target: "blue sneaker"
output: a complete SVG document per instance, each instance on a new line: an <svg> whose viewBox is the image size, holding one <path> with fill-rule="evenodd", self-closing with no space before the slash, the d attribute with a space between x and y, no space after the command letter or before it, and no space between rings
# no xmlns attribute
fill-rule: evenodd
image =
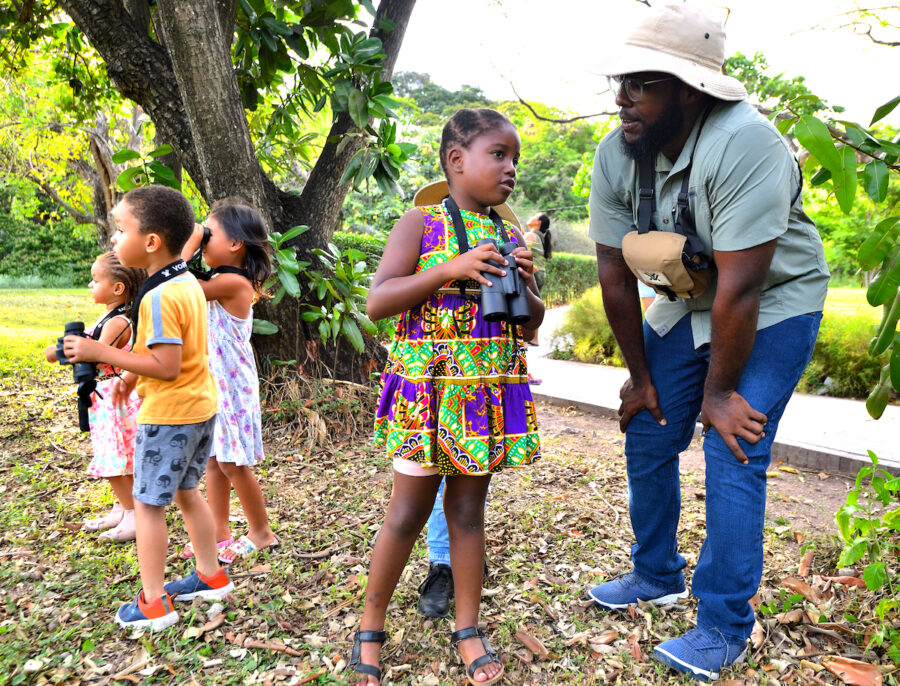
<svg viewBox="0 0 900 686"><path fill-rule="evenodd" d="M125 604L120 607L116 615L116 623L123 628L148 628L152 631L162 630L176 623L179 617L173 606L170 596L165 594L151 603L145 603L143 588L137 595L134 602Z"/></svg>
<svg viewBox="0 0 900 686"><path fill-rule="evenodd" d="M195 568L189 576L165 584L164 590L178 602L189 601L196 597L211 599L218 599L223 597L234 589L234 585L229 580L224 568L220 568L212 577L201 577Z"/></svg>
<svg viewBox="0 0 900 686"><path fill-rule="evenodd" d="M588 595L598 606L609 609L623 609L631 605L636 605L638 600L660 604L671 604L680 599L689 597L683 579L678 586L666 587L639 577L633 572L617 576L607 582L598 585L588 590Z"/></svg>
<svg viewBox="0 0 900 686"><path fill-rule="evenodd" d="M679 672L687 674L699 681L708 682L717 680L721 670L733 664L743 662L747 649L746 641L740 643L730 642L717 630L706 630L696 627L680 637L663 642L654 649L653 658Z"/></svg>

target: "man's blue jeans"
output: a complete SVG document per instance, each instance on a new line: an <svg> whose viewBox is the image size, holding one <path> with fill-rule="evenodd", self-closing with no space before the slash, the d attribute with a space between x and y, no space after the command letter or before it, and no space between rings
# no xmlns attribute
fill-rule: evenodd
<svg viewBox="0 0 900 686"><path fill-rule="evenodd" d="M752 407L768 416L763 438L754 445L738 440L750 463L741 465L713 428L706 434L703 447L706 461L706 535L692 580L692 591L699 599L697 626L706 629L716 628L729 640L742 641L751 634L755 616L748 602L758 589L763 569L763 530L766 499L766 471L771 459L771 447L782 413L811 356L822 314L818 312L797 316L756 332L754 345L736 390ZM676 535L680 512L679 453L688 448L701 407L710 354L708 343L695 349L689 316L685 316L662 338L644 323L645 355L667 425L661 427L646 409L638 413L627 426L625 450L628 480L630 517L636 541L631 554L636 574L666 586L680 585L686 561L678 552Z"/></svg>
<svg viewBox="0 0 900 686"><path fill-rule="evenodd" d="M429 562L442 564L450 566L450 556L449 535L447 523L443 508L443 496L446 480L442 479L435 501L432 512L427 523L427 541Z"/></svg>

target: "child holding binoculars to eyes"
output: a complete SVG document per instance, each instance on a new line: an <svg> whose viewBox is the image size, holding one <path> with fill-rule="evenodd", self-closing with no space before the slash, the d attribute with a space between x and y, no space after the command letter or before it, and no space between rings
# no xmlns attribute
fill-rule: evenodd
<svg viewBox="0 0 900 686"><path fill-rule="evenodd" d="M521 325L527 336L542 323L544 309L533 276L532 256L515 226L498 215L514 188L521 141L513 124L500 113L486 109L461 109L445 124L439 156L447 181L431 185L435 203L408 211L392 229L369 293L367 311L372 320L401 315L382 381L382 393L376 416L375 439L393 459L393 492L372 556L364 612L354 639L350 668L358 674L357 686L380 683L379 652L383 642L387 606L416 539L430 514L441 479L445 478L444 504L449 532L451 565L456 597L456 629L451 638L467 667L468 680L474 684L492 684L502 678L502 667L488 640L477 627L484 565L484 504L491 476L505 468L524 467L540 457L534 404L528 385L523 341L516 330Z"/></svg>

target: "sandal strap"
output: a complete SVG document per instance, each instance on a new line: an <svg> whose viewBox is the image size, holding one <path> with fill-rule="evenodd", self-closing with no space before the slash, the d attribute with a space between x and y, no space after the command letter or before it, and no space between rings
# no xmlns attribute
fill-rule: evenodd
<svg viewBox="0 0 900 686"><path fill-rule="evenodd" d="M451 634L451 645L456 646L459 641L477 637L484 639L484 633L476 626L471 626L456 631Z"/></svg>
<svg viewBox="0 0 900 686"><path fill-rule="evenodd" d="M362 630L357 631L355 640L362 642L375 642L384 643L386 639L386 632L383 630L370 630L368 631Z"/></svg>
<svg viewBox="0 0 900 686"><path fill-rule="evenodd" d="M379 668L363 663L358 663L352 667L355 673L359 673L375 677L380 683L382 672Z"/></svg>
<svg viewBox="0 0 900 686"><path fill-rule="evenodd" d="M488 650L485 655L479 657L472 661L468 667L467 672L470 677L474 678L475 672L480 668L484 666L495 662L500 664L498 655L492 650ZM490 647L487 645L486 649Z"/></svg>

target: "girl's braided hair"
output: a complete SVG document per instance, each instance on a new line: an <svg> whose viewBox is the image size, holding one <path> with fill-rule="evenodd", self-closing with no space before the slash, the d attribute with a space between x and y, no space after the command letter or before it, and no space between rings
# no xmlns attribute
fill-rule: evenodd
<svg viewBox="0 0 900 686"><path fill-rule="evenodd" d="M226 234L232 240L242 242L245 250L243 267L257 295L263 295L263 285L272 273L271 259L269 253L268 234L265 221L259 211L235 199L226 198L218 201L211 207L209 216L214 218L220 223Z"/></svg>
<svg viewBox="0 0 900 686"><path fill-rule="evenodd" d="M447 171L447 157L449 148L456 143L466 150L477 137L487 132L504 125L512 125L509 119L501 113L492 109L482 108L473 109L469 108L464 108L457 111L447 122L443 128L439 153L440 164L446 175Z"/></svg>
<svg viewBox="0 0 900 686"><path fill-rule="evenodd" d="M112 251L107 251L97 258L98 261L114 283L119 282L123 283L125 290L124 294L126 305L132 303L136 296L140 287L147 278L147 273L145 269L128 267L122 265L116 253Z"/></svg>

